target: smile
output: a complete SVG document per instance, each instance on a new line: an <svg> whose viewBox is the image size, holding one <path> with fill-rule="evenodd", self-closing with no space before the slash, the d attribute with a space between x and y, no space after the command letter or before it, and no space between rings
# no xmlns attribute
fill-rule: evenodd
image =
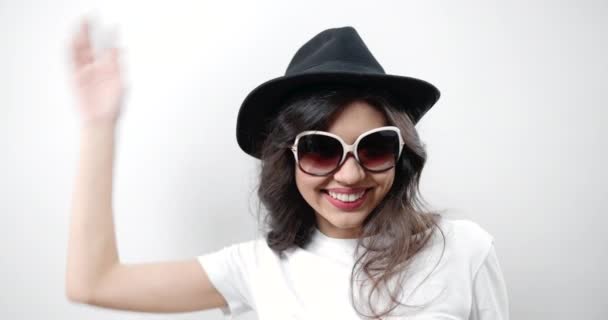
<svg viewBox="0 0 608 320"><path fill-rule="evenodd" d="M329 195L335 199L337 199L343 202L352 202L362 197L366 191L367 190L365 190L355 194L345 194L329 191L328 192Z"/></svg>
<svg viewBox="0 0 608 320"><path fill-rule="evenodd" d="M362 206L365 202L370 189L366 189L365 191L354 194L342 194L324 190L323 195L331 204L341 210L348 211L357 209Z"/></svg>

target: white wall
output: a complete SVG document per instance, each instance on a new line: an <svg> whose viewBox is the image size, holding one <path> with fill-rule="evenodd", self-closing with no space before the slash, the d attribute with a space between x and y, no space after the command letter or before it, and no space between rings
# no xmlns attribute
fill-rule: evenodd
<svg viewBox="0 0 608 320"><path fill-rule="evenodd" d="M422 179L422 195L435 209L448 209L449 216L471 218L493 234L510 294L512 319L607 319L608 251L606 186L608 157L606 137L608 74L608 3L604 1L360 1L223 1L172 1L165 5L131 1L0 1L0 213L3 217L0 229L0 319L221 319L219 310L196 313L156 315L109 310L73 304L66 300L63 286L70 200L78 152L78 124L68 80L67 45L69 38L82 14L95 13L104 25L118 25L130 91L119 130L115 170L114 207L120 258L127 263L189 258L254 236L256 160L239 150L235 136L236 114L245 95L261 82L281 75L298 47L322 29L353 24L387 72L426 79L441 89L442 98L417 126L430 154ZM251 313L241 319L256 319Z"/></svg>

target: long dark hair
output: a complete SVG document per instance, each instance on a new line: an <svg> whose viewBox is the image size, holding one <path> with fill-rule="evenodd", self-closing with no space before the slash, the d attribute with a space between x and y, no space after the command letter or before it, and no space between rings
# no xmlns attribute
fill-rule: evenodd
<svg viewBox="0 0 608 320"><path fill-rule="evenodd" d="M389 94L378 89L334 86L303 91L293 95L284 104L277 115L267 124L267 134L262 147L258 196L267 213L262 214L262 208L258 208L258 218L262 223L266 240L270 248L280 255L286 250L294 246L304 247L310 240L316 224L314 211L299 193L295 181L295 161L289 149L298 133L305 130L327 130L334 115L350 102L357 100L363 100L383 112L389 124L400 128L405 144L403 152L395 168L395 178L392 186L384 198L364 220L361 237L357 242L356 252L362 251L353 265L350 279L351 303L359 315L370 318L380 318L388 315L400 305L409 306L399 301L404 275L413 257L427 245L436 230L440 231L443 238L443 250L445 250L445 235L439 227L440 213L426 210L419 189L419 179L426 160L426 151L408 114L398 109L396 103ZM366 315L355 302L353 285L357 276L363 276L371 286L366 306L371 313ZM388 292L390 306L378 313L371 298L374 293ZM389 281L398 284L390 289Z"/></svg>

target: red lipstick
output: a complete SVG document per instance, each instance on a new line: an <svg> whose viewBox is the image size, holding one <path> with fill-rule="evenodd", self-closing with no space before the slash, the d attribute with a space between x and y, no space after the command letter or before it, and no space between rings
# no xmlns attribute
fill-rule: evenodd
<svg viewBox="0 0 608 320"><path fill-rule="evenodd" d="M350 194L359 192L365 189L365 193L358 199L352 202L346 202L336 199L329 195L328 191L323 192L323 196L333 205L339 209L345 211L352 211L357 209L363 205L367 198L369 191L364 188L360 188L358 189L349 189L354 191L347 190L347 192L340 191L340 193L346 193ZM339 192L338 190L345 190L343 189L329 189L332 191Z"/></svg>

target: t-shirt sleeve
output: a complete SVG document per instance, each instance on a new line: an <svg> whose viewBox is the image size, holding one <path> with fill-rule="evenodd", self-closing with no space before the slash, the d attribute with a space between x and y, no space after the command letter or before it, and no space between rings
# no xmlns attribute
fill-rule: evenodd
<svg viewBox="0 0 608 320"><path fill-rule="evenodd" d="M469 320L508 320L509 316L508 295L506 286L498 260L494 245L492 244L484 261L478 270L474 278L473 285L473 300L471 312Z"/></svg>
<svg viewBox="0 0 608 320"><path fill-rule="evenodd" d="M225 247L217 251L198 256L197 259L207 274L213 286L217 289L227 302L227 306L220 309L226 319L231 319L235 316L243 313L252 310L251 283L251 276L254 267L253 250L253 245L254 241L249 241Z"/></svg>

